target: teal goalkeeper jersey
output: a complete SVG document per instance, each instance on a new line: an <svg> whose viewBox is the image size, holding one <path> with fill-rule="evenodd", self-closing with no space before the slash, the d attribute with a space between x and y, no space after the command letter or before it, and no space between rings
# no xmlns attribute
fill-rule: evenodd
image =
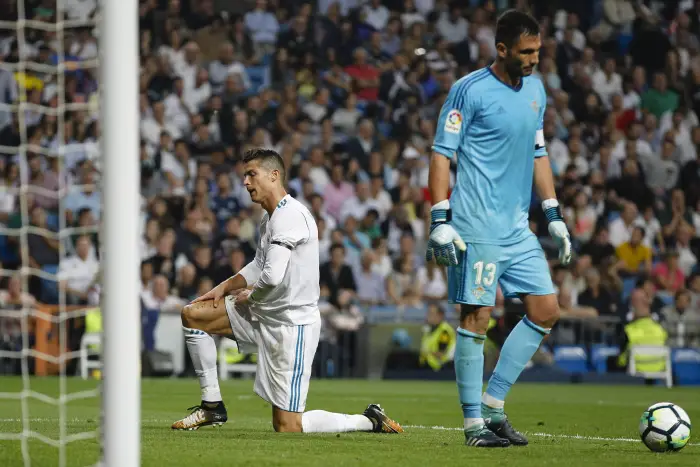
<svg viewBox="0 0 700 467"><path fill-rule="evenodd" d="M500 81L488 67L469 74L453 84L440 113L432 150L449 158L457 157L457 179L450 198L453 226L466 242L505 245L515 244L531 234L528 224L528 214L532 193L534 158L547 156L543 132L543 120L546 104L546 94L540 79L531 76L521 79L519 87L514 88Z"/></svg>

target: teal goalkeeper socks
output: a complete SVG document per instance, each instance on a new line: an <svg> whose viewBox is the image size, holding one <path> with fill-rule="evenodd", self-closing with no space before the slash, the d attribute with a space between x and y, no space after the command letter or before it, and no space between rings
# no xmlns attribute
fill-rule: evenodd
<svg viewBox="0 0 700 467"><path fill-rule="evenodd" d="M483 385L483 367L484 363L483 346L486 336L458 328L454 362L460 401L465 419L481 419L481 393Z"/></svg>
<svg viewBox="0 0 700 467"><path fill-rule="evenodd" d="M505 341L496 367L489 381L484 398L484 418L490 418L494 421L498 421L499 414L503 414L503 402L511 387L518 378L526 365L537 350L545 335L549 334L549 330L543 328L533 323L525 316L516 326Z"/></svg>

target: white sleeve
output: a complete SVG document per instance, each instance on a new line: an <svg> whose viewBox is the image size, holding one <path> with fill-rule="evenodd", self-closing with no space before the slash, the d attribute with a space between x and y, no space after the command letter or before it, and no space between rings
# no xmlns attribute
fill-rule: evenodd
<svg viewBox="0 0 700 467"><path fill-rule="evenodd" d="M284 278L292 252L299 244L308 241L310 232L305 218L301 212L293 209L286 209L278 214L270 224L270 241L266 251L264 264L260 275L250 296L253 301L259 300L266 289L274 288L281 284Z"/></svg>
<svg viewBox="0 0 700 467"><path fill-rule="evenodd" d="M301 212L295 209L287 208L276 215L270 223L270 246L275 245L283 246L292 251L296 246L309 240L310 231L307 224L307 220Z"/></svg>
<svg viewBox="0 0 700 467"><path fill-rule="evenodd" d="M249 263L245 266L238 272L246 281L247 286L255 284L259 279L261 275L264 266L263 259L262 259L264 255L260 246L258 246L254 260Z"/></svg>

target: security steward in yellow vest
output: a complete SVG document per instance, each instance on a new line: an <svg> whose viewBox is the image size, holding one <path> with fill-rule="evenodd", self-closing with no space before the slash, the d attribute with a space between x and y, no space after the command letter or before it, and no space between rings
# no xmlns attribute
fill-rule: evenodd
<svg viewBox="0 0 700 467"><path fill-rule="evenodd" d="M421 367L429 366L435 371L439 371L448 363L453 361L456 342L456 333L452 325L451 325L444 320L444 311L436 305L430 305L427 314L427 324L421 340L421 346L419 362Z"/></svg>
<svg viewBox="0 0 700 467"><path fill-rule="evenodd" d="M635 289L630 298L630 303L633 313L633 320L624 327L623 341L621 347L622 351L617 360L617 366L624 370L629 362L629 347L640 345L665 346L667 339L667 332L661 325L652 318L648 298L645 292L640 289ZM660 372L665 370L666 363L665 358L641 356L637 355L635 359L635 367L638 372Z"/></svg>
<svg viewBox="0 0 700 467"><path fill-rule="evenodd" d="M87 309L85 317L85 334L101 334L103 329L102 328L102 319L101 310L99 307ZM98 352L101 350L98 345L92 343L89 347L90 350L94 352Z"/></svg>

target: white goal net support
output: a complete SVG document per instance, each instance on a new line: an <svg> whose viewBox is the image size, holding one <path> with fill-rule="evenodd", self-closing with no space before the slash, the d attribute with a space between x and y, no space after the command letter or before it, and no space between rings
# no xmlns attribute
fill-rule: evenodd
<svg viewBox="0 0 700 467"><path fill-rule="evenodd" d="M136 0L79 0L16 0L0 22L0 51L5 59L0 65L0 119L0 150L6 180L0 191L4 216L0 223L0 408L10 408L0 413L0 453L7 453L10 461L1 465L77 465L71 446L94 450L90 463L129 467L139 465L140 319L138 272L139 192L137 85L138 73L138 13ZM99 308L104 334L101 345L103 381L76 384L81 354L80 334L87 312ZM90 266L95 274L86 288L79 283ZM72 416L72 405L85 408Z"/></svg>

